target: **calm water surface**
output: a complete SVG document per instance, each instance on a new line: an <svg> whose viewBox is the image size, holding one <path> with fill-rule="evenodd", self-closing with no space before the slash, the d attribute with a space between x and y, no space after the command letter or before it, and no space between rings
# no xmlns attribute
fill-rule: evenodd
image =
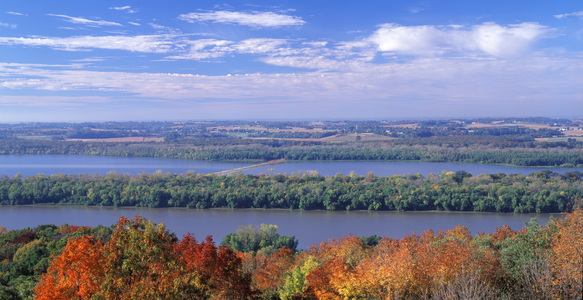
<svg viewBox="0 0 583 300"><path fill-rule="evenodd" d="M296 236L300 242L299 248L305 248L309 245L336 237L352 234L359 236L375 235L398 238L414 233L420 234L428 229L436 231L450 229L460 224L466 226L474 233L484 232L491 233L498 227L506 224L515 230L521 229L531 218L536 218L540 224L546 224L551 214L462 213L456 212L417 212L321 211L243 209L210 209L204 210L180 208L129 208L66 206L0 206L0 225L10 229L17 229L45 224L62 224L96 226L101 224L107 226L115 224L121 215L131 218L138 214L157 223L164 222L169 230L180 237L191 231L199 241L212 234L218 244L227 233L235 232L239 225L249 225L272 224L278 225L280 234ZM555 214L556 219L562 216Z"/></svg>
<svg viewBox="0 0 583 300"><path fill-rule="evenodd" d="M122 174L129 174L133 175L144 172L151 173L161 170L165 172L184 173L190 171L194 171L198 173L213 173L252 165L252 162L244 162L204 161L177 159L125 157L115 157L64 155L0 155L0 175L14 176L19 173L25 176L35 175L41 173L47 175L60 173L67 174L105 174L111 171L115 171ZM338 173L347 175L353 172L359 175L365 175L371 171L378 176L388 176L398 174L404 175L419 173L426 176L430 173L438 174L442 171L454 171L464 170L476 175L483 173L492 174L501 172L505 173L528 174L549 168L512 167L507 166L472 164L415 162L365 161L290 161L280 164L257 167L243 170L243 173L250 174L289 173L316 170L323 176L332 176ZM549 169L560 174L566 171L583 171L583 168L551 168Z"/></svg>
<svg viewBox="0 0 583 300"><path fill-rule="evenodd" d="M542 170L551 170L557 173L562 173L566 171L583 171L583 168L550 168L528 167L517 167L494 165L455 163L408 162L398 161L288 161L281 164L257 167L242 171L249 174L272 173L288 173L315 170L325 176L332 176L340 173L347 175L353 172L358 175L365 175L371 171L377 176L382 176L403 175L421 173L424 177L431 173L438 174L442 171L454 171L464 170L475 175L481 174L510 173L527 175Z"/></svg>
<svg viewBox="0 0 583 300"><path fill-rule="evenodd" d="M165 172L184 173L190 171L194 171L200 173L211 173L238 168L253 164L249 162L222 162L176 159L129 157L114 157L94 156L72 155L0 155L0 175L14 176L16 174L20 173L24 176L29 176L41 173L46 175L50 175L59 173L68 174L100 174L104 175L108 172L115 171L121 174L128 174L135 175L143 172L152 173L161 170Z"/></svg>

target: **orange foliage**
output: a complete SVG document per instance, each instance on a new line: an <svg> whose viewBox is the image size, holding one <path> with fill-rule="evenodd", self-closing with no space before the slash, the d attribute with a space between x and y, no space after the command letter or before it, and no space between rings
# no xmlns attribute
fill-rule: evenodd
<svg viewBox="0 0 583 300"><path fill-rule="evenodd" d="M473 239L469 230L465 227L461 226L457 226L456 228L439 233L437 236L424 236L421 240L416 256L418 265L416 270L415 281L417 285L417 289L416 293L427 294L433 289L449 285L457 284L469 276L478 276L481 281L487 284L492 280L498 269L500 264L496 254L492 249L482 250L472 243Z"/></svg>
<svg viewBox="0 0 583 300"><path fill-rule="evenodd" d="M497 243L499 242L515 236L518 232L514 231L507 225L503 225L503 226L496 228L495 232L489 236L493 237L492 238L493 243Z"/></svg>
<svg viewBox="0 0 583 300"><path fill-rule="evenodd" d="M258 265L253 273L253 279L254 287L265 295L277 295L278 288L283 285L285 272L291 269L295 261L294 252L285 246L268 257L264 257L263 255L257 255L256 260Z"/></svg>
<svg viewBox="0 0 583 300"><path fill-rule="evenodd" d="M567 215L564 221L558 223L558 232L554 237L552 247L551 265L556 279L554 285L560 289L563 294L572 299L583 299L583 209L580 208Z"/></svg>
<svg viewBox="0 0 583 300"><path fill-rule="evenodd" d="M204 243L197 243L192 236L187 236L180 242L171 234L166 231L163 224L157 225L138 216L133 221L122 217L118 223L109 241L104 244L90 237L84 236L70 240L59 256L53 260L35 290L38 299L210 299L245 299L251 297L250 280L241 274L241 259L229 248L217 248L209 237Z"/></svg>
<svg viewBox="0 0 583 300"><path fill-rule="evenodd" d="M315 256L318 260L322 262L320 266L308 274L307 278L309 285L309 289L320 299L336 299L341 296L352 295L357 287L355 287L356 282L354 281L356 268L367 254L368 250L362 242L355 236L348 236L342 238L321 243L310 250L310 254Z"/></svg>
<svg viewBox="0 0 583 300"><path fill-rule="evenodd" d="M355 281L360 284L355 289L360 290L359 294L367 298L381 299L382 298L400 298L404 296L407 290L410 290L413 284L413 278L416 265L414 255L418 246L417 241L413 238L406 238L402 240L394 240L385 238L378 244L377 249L368 256L357 269Z"/></svg>
<svg viewBox="0 0 583 300"><path fill-rule="evenodd" d="M77 232L88 233L91 228L87 226L77 226L64 224L64 225L59 226L57 229L61 234L65 235Z"/></svg>
<svg viewBox="0 0 583 300"><path fill-rule="evenodd" d="M104 260L103 251L103 244L99 241L94 241L92 237L82 236L68 241L67 245L59 256L53 260L46 273L42 276L40 281L35 290L37 297L35 298L40 300L44 299L90 299L92 295L96 293L103 282L105 271L102 267Z"/></svg>

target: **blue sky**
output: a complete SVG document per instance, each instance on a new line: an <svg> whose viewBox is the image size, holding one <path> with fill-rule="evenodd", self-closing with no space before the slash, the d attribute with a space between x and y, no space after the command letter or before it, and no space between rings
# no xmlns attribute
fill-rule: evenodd
<svg viewBox="0 0 583 300"><path fill-rule="evenodd" d="M19 0L0 3L0 122L57 121L187 120L250 119L322 120L343 119L395 119L547 116L583 118L583 1L494 0L488 1L447 0L421 1L241 1L57 0Z"/></svg>

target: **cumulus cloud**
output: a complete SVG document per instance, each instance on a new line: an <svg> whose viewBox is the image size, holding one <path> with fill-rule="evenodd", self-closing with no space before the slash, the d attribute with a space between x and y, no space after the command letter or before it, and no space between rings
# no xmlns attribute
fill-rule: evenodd
<svg viewBox="0 0 583 300"><path fill-rule="evenodd" d="M123 26L119 23L102 20L92 20L80 17L73 17L65 15L57 14L49 14L47 15L61 18L70 23L84 25L93 27L106 26Z"/></svg>
<svg viewBox="0 0 583 300"><path fill-rule="evenodd" d="M570 13L560 14L554 15L555 18L561 19L569 17L574 17L583 18L583 11L578 11L580 12L574 12Z"/></svg>
<svg viewBox="0 0 583 300"><path fill-rule="evenodd" d="M472 32L473 36L466 42L471 46L475 42L478 48L487 53L496 56L515 56L520 54L527 50L534 42L543 37L549 31L548 27L540 25L536 23L523 23L506 27L493 23L485 23L474 27Z"/></svg>
<svg viewBox="0 0 583 300"><path fill-rule="evenodd" d="M502 26L494 23L485 23L468 28L459 25L451 26L404 26L397 24L384 24L367 40L377 47L379 51L385 51L409 54L436 55L457 52L477 51L500 57L506 57L519 55L528 49L533 43L542 38L551 30L547 27L536 23L524 23L506 26Z"/></svg>
<svg viewBox="0 0 583 300"><path fill-rule="evenodd" d="M173 36L159 35L141 35L139 36L82 36L61 38L55 37L31 37L27 38L5 37L0 37L0 44L11 45L40 46L50 47L58 50L77 51L91 49L123 50L127 51L151 53L165 53L170 51L175 45L176 41L173 40Z"/></svg>
<svg viewBox="0 0 583 300"><path fill-rule="evenodd" d="M199 22L209 22L241 25L253 27L270 27L293 26L303 25L305 22L301 18L294 16L279 14L271 12L245 12L223 11L214 11L210 12L194 13L183 14L178 17L181 20L192 23Z"/></svg>

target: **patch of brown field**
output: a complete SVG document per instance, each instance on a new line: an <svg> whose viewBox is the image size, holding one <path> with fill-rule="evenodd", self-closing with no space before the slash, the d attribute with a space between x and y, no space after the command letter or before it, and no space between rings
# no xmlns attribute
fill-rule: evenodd
<svg viewBox="0 0 583 300"><path fill-rule="evenodd" d="M370 133L365 133L363 134L339 134L327 137L321 138L281 138L261 137L249 138L247 139L266 140L280 140L295 141L318 142L337 142L356 141L356 136L360 136L362 141L371 141L392 140L397 138L385 136L381 136Z"/></svg>
<svg viewBox="0 0 583 300"><path fill-rule="evenodd" d="M568 131L563 131L564 135L568 137L568 136L575 137L583 137L583 130L566 130Z"/></svg>
<svg viewBox="0 0 583 300"><path fill-rule="evenodd" d="M535 138L535 141L542 142L553 142L562 141L566 142L569 138L573 138L577 140L578 141L583 141L583 136L569 136L571 137L566 136L564 137L545 138Z"/></svg>
<svg viewBox="0 0 583 300"><path fill-rule="evenodd" d="M66 139L66 141L72 141L93 142L163 142L165 138L151 137L122 137L118 138L113 138L91 139Z"/></svg>
<svg viewBox="0 0 583 300"><path fill-rule="evenodd" d="M521 123L515 124L489 124L479 123L476 123L468 125L464 128L483 128L504 127L522 127L539 130L540 129L557 129L557 127L553 127L548 125L542 124L519 124Z"/></svg>
<svg viewBox="0 0 583 300"><path fill-rule="evenodd" d="M316 128L310 129L301 127L281 128L267 128L259 126L246 126L242 127L232 126L218 126L214 127L207 127L206 129L210 131L223 130L229 131L238 130L251 130L258 131L281 132L322 132L335 131L333 130L325 130L320 128Z"/></svg>

